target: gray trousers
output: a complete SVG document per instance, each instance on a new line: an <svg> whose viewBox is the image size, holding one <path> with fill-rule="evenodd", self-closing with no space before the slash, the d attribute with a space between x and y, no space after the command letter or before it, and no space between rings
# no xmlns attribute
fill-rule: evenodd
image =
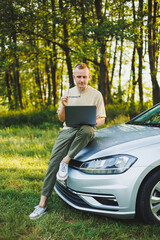
<svg viewBox="0 0 160 240"><path fill-rule="evenodd" d="M58 171L60 162L61 162L63 158L67 155L71 158L74 158L78 152L84 148L89 142L93 140L95 131L95 128L90 126L84 125L78 128L73 128L63 129L61 130L57 139L53 147L53 148L46 175L44 180L41 194L48 197L50 196L53 190L55 182L56 182L56 174Z"/></svg>

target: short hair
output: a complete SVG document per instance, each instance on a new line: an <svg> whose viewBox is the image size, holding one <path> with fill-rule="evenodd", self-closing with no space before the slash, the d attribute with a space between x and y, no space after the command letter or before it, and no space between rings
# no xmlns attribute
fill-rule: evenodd
<svg viewBox="0 0 160 240"><path fill-rule="evenodd" d="M86 67L89 71L89 68L87 64L85 63L79 63L75 66L74 70L75 72L76 68L81 69L85 69Z"/></svg>

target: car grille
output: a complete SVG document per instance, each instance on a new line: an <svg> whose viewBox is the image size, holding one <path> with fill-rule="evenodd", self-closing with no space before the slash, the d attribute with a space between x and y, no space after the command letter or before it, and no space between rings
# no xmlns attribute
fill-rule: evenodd
<svg viewBox="0 0 160 240"><path fill-rule="evenodd" d="M79 195L80 195L84 196L82 195L86 193L78 193L69 188L66 188L62 186L57 182L56 181L55 188L62 197L63 195L64 200L66 200L66 202L70 203L75 206L80 207L84 209L102 209L97 206L91 206L84 201ZM114 195L104 195L106 196L95 194L86 194L86 195L91 197L92 198L93 198L98 202L104 206L105 206L105 209L102 210L106 211L108 210L113 211L117 211L119 210L119 206L117 201Z"/></svg>
<svg viewBox="0 0 160 240"><path fill-rule="evenodd" d="M76 194L75 194L70 190L68 189L70 188L65 188L61 186L58 182L56 182L55 187L56 189L57 187L58 193L59 191L61 195L62 194L65 198L66 199L70 202L78 206L83 207L87 207L85 208L91 207L86 203Z"/></svg>

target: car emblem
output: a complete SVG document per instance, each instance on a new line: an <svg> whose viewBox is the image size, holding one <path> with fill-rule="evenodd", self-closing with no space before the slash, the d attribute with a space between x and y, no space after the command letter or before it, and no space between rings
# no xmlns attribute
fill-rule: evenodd
<svg viewBox="0 0 160 240"><path fill-rule="evenodd" d="M67 188L67 179L65 180L57 180L58 183L62 186L66 188Z"/></svg>

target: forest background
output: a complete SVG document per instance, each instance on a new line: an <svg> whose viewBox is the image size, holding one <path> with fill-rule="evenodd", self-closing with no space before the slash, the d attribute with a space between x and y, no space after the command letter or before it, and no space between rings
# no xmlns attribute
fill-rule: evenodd
<svg viewBox="0 0 160 240"><path fill-rule="evenodd" d="M8 0L4 1L0 0L0 109L4 111L21 109L22 110L28 109L32 110L50 106L56 106L64 90L74 85L72 74L73 68L77 62L86 62L89 66L92 76L90 85L100 90L103 96L104 100L106 106L117 104L121 105L126 105L130 112L131 116L147 107L159 102L160 96L160 92L158 79L160 76L160 69L158 68L159 50L159 40L160 0L86 0ZM135 108L138 104L138 110Z"/></svg>
<svg viewBox="0 0 160 240"><path fill-rule="evenodd" d="M0 167L1 180L0 185L0 239L5 240L40 239L47 240L51 239L72 240L76 239L113 240L136 239L159 240L160 230L159 226L152 226L144 225L140 220L116 220L79 211L68 206L54 192L48 204L49 213L37 221L30 221L29 215L38 201L53 144L61 127L56 114L56 109L63 91L74 85L72 70L77 62L86 62L89 66L91 73L90 85L100 90L103 96L107 113L107 126L125 122L138 113L158 102L160 98L159 82L160 70L158 66L159 52L159 40L160 0L45 0L0 0Z"/></svg>

